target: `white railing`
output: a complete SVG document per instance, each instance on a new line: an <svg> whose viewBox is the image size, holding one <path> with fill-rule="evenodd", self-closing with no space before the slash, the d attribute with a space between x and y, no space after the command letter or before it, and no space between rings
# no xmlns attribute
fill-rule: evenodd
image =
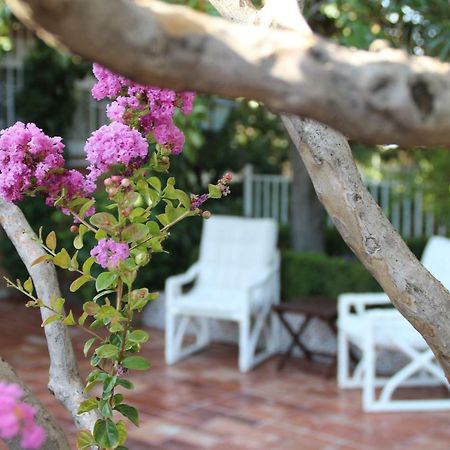
<svg viewBox="0 0 450 450"><path fill-rule="evenodd" d="M396 181L378 181L365 180L366 186L393 225L401 234L404 238L413 237L430 236L434 234L445 234L446 230L442 225L438 226L437 222L428 205L426 204L422 190ZM254 174L252 166L248 165L243 170L244 196L243 203L244 215L248 217L272 217L282 224L289 223L290 213L291 177L286 175L274 175ZM331 219L327 222L331 225Z"/></svg>

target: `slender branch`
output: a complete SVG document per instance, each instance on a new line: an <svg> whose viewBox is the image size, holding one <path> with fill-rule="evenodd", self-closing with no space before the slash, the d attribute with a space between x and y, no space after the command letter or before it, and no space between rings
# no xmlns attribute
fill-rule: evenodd
<svg viewBox="0 0 450 450"><path fill-rule="evenodd" d="M94 234L98 232L98 230L82 218L76 213L70 209L68 210L71 215L81 223L87 227L90 231L94 233Z"/></svg>
<svg viewBox="0 0 450 450"><path fill-rule="evenodd" d="M46 439L44 448L47 450L70 450L70 447L66 437L63 431L50 413L34 395L31 391L19 377L11 366L4 360L0 357L0 380L4 382L15 383L21 387L25 394L24 401L32 406L37 410L36 422L45 429ZM12 450L21 450L19 439L8 440L8 448Z"/></svg>
<svg viewBox="0 0 450 450"><path fill-rule="evenodd" d="M67 327L59 322L54 322L44 327L50 358L49 383L48 388L72 415L78 427L92 429L97 417L93 412L77 415L79 404L86 398L83 392L83 384L80 378L72 345ZM38 296L47 307L51 307L50 301L53 295L60 297L61 295L54 265L48 261L34 266L31 265L37 258L45 254L35 235L19 208L15 205L0 199L0 223L18 252L32 278ZM46 308L40 308L43 322L53 313Z"/></svg>
<svg viewBox="0 0 450 450"><path fill-rule="evenodd" d="M103 0L7 0L15 15L49 43L63 45L89 60L94 60L138 82L181 90L193 90L225 96L254 98L262 101L273 111L297 114L319 120L332 126L354 139L373 144L397 143L404 146L435 145L450 145L450 64L426 57L412 57L399 50L387 49L376 53L346 48L324 40L307 30L276 30L255 26L245 26L205 15L181 6L171 5L153 0L109 0L107 9ZM248 1L239 14L248 10L255 21ZM236 5L241 2L230 0L223 4Z"/></svg>

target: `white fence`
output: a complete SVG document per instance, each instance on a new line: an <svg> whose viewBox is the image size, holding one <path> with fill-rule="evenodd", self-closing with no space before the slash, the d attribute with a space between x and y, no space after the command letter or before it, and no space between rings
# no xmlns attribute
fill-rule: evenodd
<svg viewBox="0 0 450 450"><path fill-rule="evenodd" d="M393 225L401 234L404 238L413 237L430 236L434 234L445 234L446 228L438 225L433 214L424 199L424 195L420 188L411 186L407 187L400 182L388 181L377 182L373 181L366 181L366 186L376 201L383 210ZM282 224L289 223L290 213L291 177L282 175L272 175L254 174L252 166L246 166L243 173L244 191L244 215L248 217L273 217Z"/></svg>

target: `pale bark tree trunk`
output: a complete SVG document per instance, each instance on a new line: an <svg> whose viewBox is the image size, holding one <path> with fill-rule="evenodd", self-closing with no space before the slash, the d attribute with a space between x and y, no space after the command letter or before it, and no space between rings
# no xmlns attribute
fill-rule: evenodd
<svg viewBox="0 0 450 450"><path fill-rule="evenodd" d="M97 417L93 411L79 415L77 413L80 403L87 398L83 393L84 387L79 375L77 364L68 330L61 322L54 322L44 327L50 357L49 380L48 388L71 414L78 428L91 430ZM38 296L45 304L50 306L51 295L61 296L54 263L46 262L32 266L33 262L45 253L37 241L37 237L29 225L25 217L16 205L6 202L0 198L0 224L14 245L32 278ZM45 308L41 308L41 315L43 321L54 313ZM34 311L28 311L31 315Z"/></svg>
<svg viewBox="0 0 450 450"><path fill-rule="evenodd" d="M339 232L347 244L380 284L395 306L423 336L435 354L450 381L450 292L421 265L392 226L363 184L352 155L350 146L342 134L313 120L284 115L282 120L307 169L319 198L332 218ZM266 4L273 15L271 23L275 26L293 26L294 14L292 10L295 0L268 0ZM209 0L215 7L229 18L236 20L231 8L222 8L222 0ZM298 28L307 27L299 9L297 8ZM255 13L248 15L248 21L255 21ZM284 4L289 6L289 16L285 15ZM239 6L235 0L235 7Z"/></svg>
<svg viewBox="0 0 450 450"><path fill-rule="evenodd" d="M323 207L318 199L312 183L305 166L295 146L292 143L290 151L290 157L293 170L293 175L291 187L291 199L290 203L291 211L291 246L293 250L304 252L324 253L325 249L325 236L324 221L325 217Z"/></svg>
<svg viewBox="0 0 450 450"><path fill-rule="evenodd" d="M29 389L18 376L10 365L0 357L0 381L10 383L15 383L21 387L25 394L23 400L32 406L37 410L36 418L36 422L45 429L46 436L46 440L42 450L70 450L70 447L63 431L49 412L44 407L41 402L37 399ZM19 437L8 441L7 442L8 448L12 450L21 450L20 441Z"/></svg>

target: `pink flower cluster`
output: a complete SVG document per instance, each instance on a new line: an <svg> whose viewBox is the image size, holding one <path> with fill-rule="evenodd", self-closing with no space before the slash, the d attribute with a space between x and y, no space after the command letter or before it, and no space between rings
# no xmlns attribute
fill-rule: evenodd
<svg viewBox="0 0 450 450"><path fill-rule="evenodd" d="M87 158L90 164L88 168L90 172L87 178L95 187L95 182L98 177L109 170L113 165L122 164L127 167L140 167L147 156L148 152L148 146L144 137L137 131L124 124L117 122L112 122L111 124L102 126L101 128L92 133L91 137L87 141L85 147Z"/></svg>
<svg viewBox="0 0 450 450"><path fill-rule="evenodd" d="M121 242L117 242L112 239L105 239L100 240L97 245L91 250L90 255L95 258L96 262L104 268L108 268L110 269L117 268L120 262L128 258L130 251L128 244Z"/></svg>
<svg viewBox="0 0 450 450"><path fill-rule="evenodd" d="M64 145L60 137L49 137L33 123L24 124L18 121L16 124L0 132L0 194L8 201L20 201L25 194L33 194L38 191L47 196L46 203L52 205L64 188L66 192L66 198L70 200L77 196L85 196L93 192L92 186L88 185L85 177L78 171L64 169L64 159L62 155Z"/></svg>
<svg viewBox="0 0 450 450"><path fill-rule="evenodd" d="M194 93L190 92L176 93L171 90L145 86L133 82L122 76L113 73L98 64L94 64L93 71L98 81L92 90L92 96L98 100L105 98L114 100L107 108L107 114L110 120L134 126L146 134L151 133L158 144L171 151L174 155L181 153L184 145L184 134L173 124L173 117L177 107L185 114L191 113L193 108Z"/></svg>
<svg viewBox="0 0 450 450"><path fill-rule="evenodd" d="M23 449L36 450L41 448L45 441L45 433L43 428L35 423L36 409L21 400L24 394L21 388L15 384L0 383L0 438L5 439L11 439L21 435L20 445Z"/></svg>
<svg viewBox="0 0 450 450"><path fill-rule="evenodd" d="M60 137L49 137L33 123L26 124L18 122L14 125L0 132L0 194L8 201L18 201L22 199L24 194L40 186L44 186L51 172L62 168L64 164L63 152L64 146Z"/></svg>

